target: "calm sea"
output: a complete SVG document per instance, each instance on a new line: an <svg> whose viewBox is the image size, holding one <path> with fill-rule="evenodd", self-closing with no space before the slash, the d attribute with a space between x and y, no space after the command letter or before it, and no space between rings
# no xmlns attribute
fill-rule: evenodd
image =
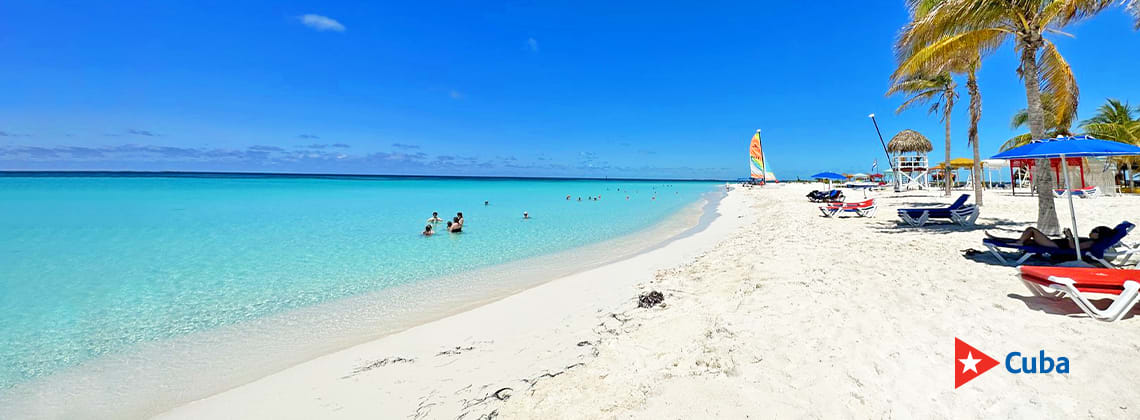
<svg viewBox="0 0 1140 420"><path fill-rule="evenodd" d="M186 177L0 176L0 361L0 393L18 384L70 369L82 369L87 362L137 346L244 323L278 314L476 269L570 249L643 230L694 203L716 187L716 183L568 180L376 178L356 179L218 175ZM463 234L419 235L433 210L448 219L462 210L466 221Z"/></svg>

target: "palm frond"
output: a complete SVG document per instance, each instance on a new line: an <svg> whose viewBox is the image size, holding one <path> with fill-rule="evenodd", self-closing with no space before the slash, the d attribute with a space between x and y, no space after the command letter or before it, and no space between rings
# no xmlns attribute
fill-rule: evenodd
<svg viewBox="0 0 1140 420"><path fill-rule="evenodd" d="M905 53L905 58L899 65L891 78L899 78L918 73L933 73L945 71L952 71L956 73L965 73L978 66L982 57L989 55L998 49L1006 39L1010 38L1012 33L1004 29L998 28L987 28L946 37L931 44ZM916 48L916 46L909 45L905 48Z"/></svg>
<svg viewBox="0 0 1140 420"><path fill-rule="evenodd" d="M1079 98L1079 89L1070 66L1060 54L1053 43L1047 41L1043 47L1039 63L1040 76L1042 81L1043 100L1046 95L1052 104L1052 109L1055 120L1052 125L1056 127L1069 127L1076 117Z"/></svg>
<svg viewBox="0 0 1140 420"><path fill-rule="evenodd" d="M921 104L930 104L929 113L933 114L938 112L940 108L951 107L957 95L955 91L956 86L952 77L947 73L943 72L935 75L920 74L912 75L900 80L894 80L887 92L887 96L902 94L909 97L896 109L896 113L900 113L913 106Z"/></svg>
<svg viewBox="0 0 1140 420"><path fill-rule="evenodd" d="M1140 112L1140 107L1134 107L1115 99L1110 99L1098 108L1097 114L1081 123L1082 129L1087 133L1099 138L1134 144L1140 144L1140 120L1133 115Z"/></svg>
<svg viewBox="0 0 1140 420"><path fill-rule="evenodd" d="M1026 126L1028 123L1029 118L1029 114L1027 109L1022 109L1015 113L1011 120L1010 128L1020 128Z"/></svg>
<svg viewBox="0 0 1140 420"><path fill-rule="evenodd" d="M915 13L916 9L912 7L913 21L903 28L896 41L896 52L901 63L909 56L909 52L934 43L946 37L986 29L1001 28L1009 30L1017 29L1008 24L1005 8L995 2L943 0L935 2L922 14Z"/></svg>
<svg viewBox="0 0 1140 420"><path fill-rule="evenodd" d="M1125 8L1134 16L1136 20L1135 25L1133 29L1140 30L1140 0L1126 0Z"/></svg>
<svg viewBox="0 0 1140 420"><path fill-rule="evenodd" d="M1033 140L1030 133L1026 133L1011 138L1004 143L999 147L999 151L1003 152L1008 150L1028 144L1029 142Z"/></svg>
<svg viewBox="0 0 1140 420"><path fill-rule="evenodd" d="M1117 0L1054 0L1045 5L1040 15L1039 21L1042 27L1050 27L1059 28L1092 16L1112 6Z"/></svg>

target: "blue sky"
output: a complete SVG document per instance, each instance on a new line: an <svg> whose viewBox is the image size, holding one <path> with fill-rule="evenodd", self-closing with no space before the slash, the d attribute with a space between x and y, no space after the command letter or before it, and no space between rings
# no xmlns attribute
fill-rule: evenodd
<svg viewBox="0 0 1140 420"><path fill-rule="evenodd" d="M868 171L873 159L885 160L867 114L875 112L887 138L903 128L917 129L935 141L937 159L943 138L940 122L920 109L894 115L901 98L883 97L894 64L890 44L907 17L902 2L709 2L673 5L658 2L516 1L484 6L469 2L217 1L63 2L13 0L0 5L0 169L197 170L400 174L734 178L747 175L747 141L761 127L770 166L781 177L805 176L821 170ZM1070 29L1076 38L1054 38L1076 72L1081 91L1080 118L1087 118L1108 96L1140 103L1140 86L1134 77L1140 65L1140 35L1119 7ZM1014 51L1009 46L985 62L980 76L984 111L980 132L984 156L992 155L1004 140L1017 133L1008 126L1009 117L1024 105L1024 90L1016 76ZM954 113L954 157L967 156L965 106Z"/></svg>

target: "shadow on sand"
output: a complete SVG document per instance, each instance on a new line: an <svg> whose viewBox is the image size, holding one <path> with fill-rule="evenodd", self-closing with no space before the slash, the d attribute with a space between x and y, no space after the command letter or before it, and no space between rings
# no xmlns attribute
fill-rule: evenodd
<svg viewBox="0 0 1140 420"><path fill-rule="evenodd" d="M1059 315L1077 318L1090 318L1073 301L1067 298L1060 299L1038 296L1024 296L1010 293L1006 297L1020 301L1028 308L1032 310L1054 315ZM1105 299L1089 300L1097 307L1103 309L1112 304L1113 299L1103 298ZM1135 316L1140 315L1140 305L1138 305L1121 319L1127 319Z"/></svg>
<svg viewBox="0 0 1140 420"><path fill-rule="evenodd" d="M1012 227L1024 226L1026 224L1008 219L986 219L969 226L963 226L947 221L937 220L920 227L913 227L900 220L895 220L894 223L886 222L876 231L882 233L892 234L918 232L926 234L942 234L983 231L995 229L1013 231ZM982 238L979 236L979 245Z"/></svg>

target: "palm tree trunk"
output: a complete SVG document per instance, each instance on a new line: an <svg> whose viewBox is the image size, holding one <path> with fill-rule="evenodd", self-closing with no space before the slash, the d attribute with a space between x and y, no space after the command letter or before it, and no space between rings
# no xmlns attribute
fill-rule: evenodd
<svg viewBox="0 0 1140 420"><path fill-rule="evenodd" d="M1039 74L1037 62L1037 52L1042 43L1040 34L1030 34L1019 40L1021 45L1021 62L1020 73L1025 86L1027 98L1028 120L1031 134L1033 139L1043 139L1045 134L1044 112L1041 100ZM1055 235L1059 233L1059 223L1053 198L1053 191L1055 183L1048 159L1038 159L1035 164L1034 173L1034 184L1038 199L1038 209L1037 228L1047 234Z"/></svg>
<svg viewBox="0 0 1140 420"><path fill-rule="evenodd" d="M981 98L976 76L976 70L972 69L968 75L967 85L970 98L970 124L968 134L968 142L972 145L973 159L972 176L974 185L975 201L977 206L983 206L983 192L981 176L981 172L982 174L978 137L978 128L981 112Z"/></svg>
<svg viewBox="0 0 1140 420"><path fill-rule="evenodd" d="M944 195L948 197L952 193L951 189L952 185L950 161L951 161L951 112L954 104L951 98L952 92L945 94L946 100L944 107L944 114L943 118L945 123L945 158L943 171L944 189ZM952 90L952 87L947 89Z"/></svg>

